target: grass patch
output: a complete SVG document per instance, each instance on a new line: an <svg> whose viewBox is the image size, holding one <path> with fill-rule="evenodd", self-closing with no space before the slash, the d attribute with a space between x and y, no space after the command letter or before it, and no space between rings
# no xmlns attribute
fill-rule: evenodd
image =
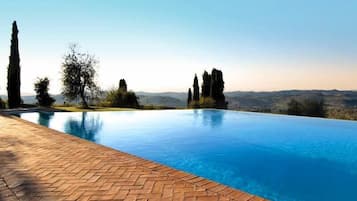
<svg viewBox="0 0 357 201"><path fill-rule="evenodd" d="M149 105L141 106L138 108L137 109L133 108L125 108L117 107L97 106L90 106L90 108L83 108L79 106L71 105L56 105L51 107L54 109L71 112L81 112L100 111L123 111L142 110L158 110L177 109L185 109L183 108L179 108L163 106L159 106Z"/></svg>
<svg viewBox="0 0 357 201"><path fill-rule="evenodd" d="M89 108L84 108L73 106L53 106L52 108L59 110L61 110L71 112L82 112L99 111L126 111L135 110L137 109L130 108L126 108L110 107L106 107L92 106Z"/></svg>
<svg viewBox="0 0 357 201"><path fill-rule="evenodd" d="M175 109L182 109L180 108L166 106L162 106L148 105L143 105L139 107L140 109L145 110L160 110Z"/></svg>

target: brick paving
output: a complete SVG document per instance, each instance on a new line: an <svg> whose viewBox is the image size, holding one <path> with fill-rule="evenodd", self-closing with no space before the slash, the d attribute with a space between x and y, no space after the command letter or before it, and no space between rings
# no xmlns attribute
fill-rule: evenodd
<svg viewBox="0 0 357 201"><path fill-rule="evenodd" d="M0 116L0 201L15 200L41 200L84 200L151 200L204 201L228 200L247 201L259 201L264 199L208 180L194 175L190 174L150 161L65 134L14 117Z"/></svg>

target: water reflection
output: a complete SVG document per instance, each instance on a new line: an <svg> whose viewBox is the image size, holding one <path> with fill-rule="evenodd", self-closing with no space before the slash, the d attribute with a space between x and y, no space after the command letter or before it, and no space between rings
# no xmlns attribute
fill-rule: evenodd
<svg viewBox="0 0 357 201"><path fill-rule="evenodd" d="M38 120L38 124L48 127L49 127L49 124L54 115L54 112L39 112Z"/></svg>
<svg viewBox="0 0 357 201"><path fill-rule="evenodd" d="M224 114L226 112L219 110L201 110L203 125L210 125L212 127L217 127L221 126L223 122Z"/></svg>
<svg viewBox="0 0 357 201"><path fill-rule="evenodd" d="M81 114L81 119L70 118L70 119L65 122L65 124L64 128L66 133L69 133L78 137L89 140L94 142L98 141L96 134L102 129L103 123L99 116L88 115L86 111Z"/></svg>

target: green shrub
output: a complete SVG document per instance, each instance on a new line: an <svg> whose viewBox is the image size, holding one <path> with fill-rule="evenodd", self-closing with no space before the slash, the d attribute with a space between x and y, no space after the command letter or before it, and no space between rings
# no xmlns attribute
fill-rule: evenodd
<svg viewBox="0 0 357 201"><path fill-rule="evenodd" d="M213 98L209 97L201 97L199 101L191 101L189 105L188 104L188 108L216 108L216 102Z"/></svg>
<svg viewBox="0 0 357 201"><path fill-rule="evenodd" d="M200 108L200 106L199 101L191 101L188 106L188 108Z"/></svg>
<svg viewBox="0 0 357 201"><path fill-rule="evenodd" d="M291 99L289 103L287 105L288 109L287 107L287 113L290 115L302 115L303 111L303 105L299 102L294 99Z"/></svg>
<svg viewBox="0 0 357 201"><path fill-rule="evenodd" d="M111 89L107 94L107 96L104 101L101 105L105 106L116 107L120 107L137 108L139 107L138 98L135 93L131 91L127 92L121 89Z"/></svg>
<svg viewBox="0 0 357 201"><path fill-rule="evenodd" d="M340 119L353 120L357 120L357 108L344 108L346 107L334 108L332 107L327 109L327 117L329 118Z"/></svg>
<svg viewBox="0 0 357 201"><path fill-rule="evenodd" d="M213 98L209 97L201 97L199 101L199 104L200 108L215 108L216 106L216 102Z"/></svg>
<svg viewBox="0 0 357 201"><path fill-rule="evenodd" d="M300 115L304 116L321 117L325 117L326 115L326 113L324 101L323 99L309 98L311 99L306 99L302 101L301 102L294 99L291 99L289 103L286 105L288 106L287 113L291 115Z"/></svg>
<svg viewBox="0 0 357 201"><path fill-rule="evenodd" d="M48 78L46 77L44 78L38 78L34 85L34 89L36 93L36 98L38 102L38 105L48 107L52 105L55 101L55 99L50 96L48 92L49 88L49 84L50 82Z"/></svg>

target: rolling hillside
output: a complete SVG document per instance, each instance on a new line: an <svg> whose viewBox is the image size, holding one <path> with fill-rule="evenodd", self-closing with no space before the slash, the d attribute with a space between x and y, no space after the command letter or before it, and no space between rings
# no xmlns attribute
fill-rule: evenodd
<svg viewBox="0 0 357 201"><path fill-rule="evenodd" d="M252 111L265 111L269 110L273 111L277 111L286 107L286 104L291 98L300 99L311 97L323 97L327 106L337 108L357 108L357 91L322 90L288 90L286 91L262 92L246 92L242 91L226 92L226 98L229 103L229 109L236 109ZM175 107L186 107L186 93L180 92L165 92L159 93L137 92L140 104L145 105L153 105ZM24 103L36 103L35 96L23 96ZM64 100L63 95L55 95L56 104L63 104ZM5 95L0 98L6 99Z"/></svg>

